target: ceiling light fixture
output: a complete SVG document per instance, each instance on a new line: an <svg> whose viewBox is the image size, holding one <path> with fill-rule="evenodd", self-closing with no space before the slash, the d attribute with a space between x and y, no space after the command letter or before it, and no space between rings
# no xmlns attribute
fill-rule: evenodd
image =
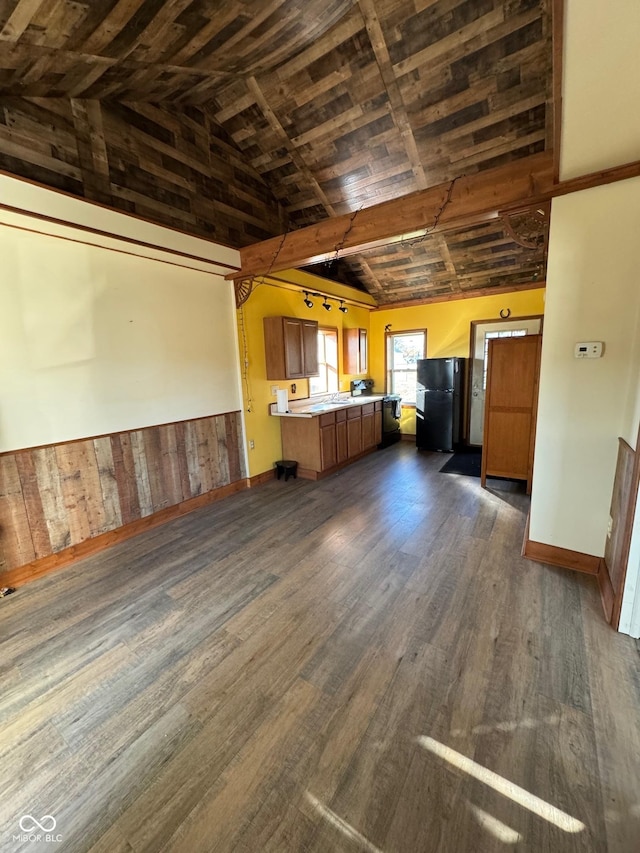
<svg viewBox="0 0 640 853"><path fill-rule="evenodd" d="M312 300L309 297L309 293L306 291L304 291L305 296L304 303L308 308L312 308L314 304Z"/></svg>
<svg viewBox="0 0 640 853"><path fill-rule="evenodd" d="M348 310L347 306L344 305L344 301L340 299L340 305L338 310L343 313L345 314L349 311Z"/></svg>
<svg viewBox="0 0 640 853"><path fill-rule="evenodd" d="M330 303L328 302L327 297L324 297L324 300L322 304L326 311L330 311L332 307Z"/></svg>

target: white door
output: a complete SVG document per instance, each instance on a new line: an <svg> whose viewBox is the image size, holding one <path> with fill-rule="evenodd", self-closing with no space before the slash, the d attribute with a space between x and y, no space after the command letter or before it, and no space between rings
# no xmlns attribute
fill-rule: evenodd
<svg viewBox="0 0 640 853"><path fill-rule="evenodd" d="M486 383L486 366L488 340L493 337L506 337L540 333L541 323L541 318L525 319L482 323L475 325L475 336L473 348L471 370L470 423L469 443L473 445L482 445L483 441L485 391Z"/></svg>

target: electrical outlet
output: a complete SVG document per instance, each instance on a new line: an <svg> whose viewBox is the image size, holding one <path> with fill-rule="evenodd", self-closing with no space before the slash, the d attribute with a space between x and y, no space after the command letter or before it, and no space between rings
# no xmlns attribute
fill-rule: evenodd
<svg viewBox="0 0 640 853"><path fill-rule="evenodd" d="M279 386L276 385L272 385L271 388L271 395L273 396L277 396L277 393L279 389Z"/></svg>
<svg viewBox="0 0 640 853"><path fill-rule="evenodd" d="M613 520L611 516L609 516L607 528L607 539L611 536L613 528Z"/></svg>
<svg viewBox="0 0 640 853"><path fill-rule="evenodd" d="M295 383L292 383L291 386L291 393L296 393L296 389L297 387Z"/></svg>
<svg viewBox="0 0 640 853"><path fill-rule="evenodd" d="M255 449L255 444L254 440L250 440L249 443L249 447L251 450Z"/></svg>

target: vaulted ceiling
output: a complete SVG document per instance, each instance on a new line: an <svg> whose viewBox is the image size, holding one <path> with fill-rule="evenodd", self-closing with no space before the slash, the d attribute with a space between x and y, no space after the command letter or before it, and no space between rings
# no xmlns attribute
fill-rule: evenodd
<svg viewBox="0 0 640 853"><path fill-rule="evenodd" d="M347 213L549 149L552 141L551 17L549 0L125 0L0 0L0 168L238 246ZM331 267L385 303L511 287L545 280L545 240L519 241L500 219L401 241L352 256Z"/></svg>

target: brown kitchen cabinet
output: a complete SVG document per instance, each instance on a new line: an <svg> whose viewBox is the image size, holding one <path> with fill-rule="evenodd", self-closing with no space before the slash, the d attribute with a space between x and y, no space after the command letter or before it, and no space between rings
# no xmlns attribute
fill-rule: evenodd
<svg viewBox="0 0 640 853"><path fill-rule="evenodd" d="M277 316L264 318L265 355L267 380L298 379L318 375L318 325L317 321L288 317Z"/></svg>
<svg viewBox="0 0 640 853"><path fill-rule="evenodd" d="M361 406L361 422L362 444L362 449L368 449L377 445L380 441L380 437L376 437L375 414L375 403L369 403Z"/></svg>
<svg viewBox="0 0 640 853"><path fill-rule="evenodd" d="M310 418L281 418L281 426L283 458L294 460L298 462L298 475L303 478L315 479L374 449L381 440L382 403L376 402L324 413Z"/></svg>
<svg viewBox="0 0 640 853"><path fill-rule="evenodd" d="M320 461L321 469L323 471L333 467L337 464L336 434L335 413L331 413L323 416L326 420L332 419L333 422L320 425Z"/></svg>
<svg viewBox="0 0 640 853"><path fill-rule="evenodd" d="M358 455L362 452L362 424L361 407L359 406L347 410L347 438L348 458L352 458Z"/></svg>
<svg viewBox="0 0 640 853"><path fill-rule="evenodd" d="M541 335L527 335L519 337L490 339L489 344L481 475L481 485L485 486L487 476L493 476L525 480L527 494L531 492L541 346Z"/></svg>
<svg viewBox="0 0 640 853"><path fill-rule="evenodd" d="M346 410L339 410L335 412L336 420L336 458L338 464L345 462L348 458L347 425Z"/></svg>
<svg viewBox="0 0 640 853"><path fill-rule="evenodd" d="M361 374L367 372L368 353L367 338L367 330L359 328L354 329L343 329L343 373L348 374Z"/></svg>
<svg viewBox="0 0 640 853"><path fill-rule="evenodd" d="M376 439L376 443L380 443L382 441L382 437L383 405L381 401L376 401L374 405L374 427Z"/></svg>

